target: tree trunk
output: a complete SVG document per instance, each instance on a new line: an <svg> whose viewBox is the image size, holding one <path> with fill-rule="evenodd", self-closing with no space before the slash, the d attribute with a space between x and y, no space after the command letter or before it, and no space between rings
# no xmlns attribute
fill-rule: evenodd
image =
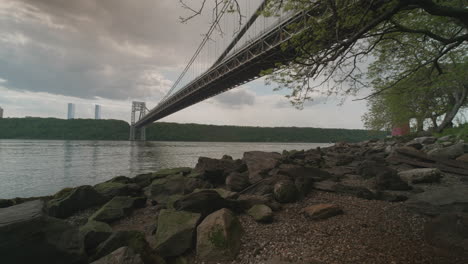
<svg viewBox="0 0 468 264"><path fill-rule="evenodd" d="M439 133L449 126L463 104L466 102L468 89L468 85L464 85L462 91L460 95L456 94L454 96L455 102L452 107L453 108L449 109L445 115L444 119L442 122L435 130Z"/></svg>
<svg viewBox="0 0 468 264"><path fill-rule="evenodd" d="M438 127L437 120L437 116L431 116L431 120L433 124L433 127L434 129Z"/></svg>
<svg viewBox="0 0 468 264"><path fill-rule="evenodd" d="M417 131L418 133L423 131L424 129L424 118L418 118L416 119L417 123Z"/></svg>

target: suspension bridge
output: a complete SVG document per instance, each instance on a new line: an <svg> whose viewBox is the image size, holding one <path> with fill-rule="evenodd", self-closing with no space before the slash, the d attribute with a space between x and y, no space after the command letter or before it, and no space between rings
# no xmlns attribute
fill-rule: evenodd
<svg viewBox="0 0 468 264"><path fill-rule="evenodd" d="M252 6L254 1L248 0L241 4L236 12L230 11L232 1L225 2L195 53L189 61L187 65L164 98L153 109L147 109L144 102L134 102L132 109L132 119L130 135L130 140L135 140L138 134L141 140L145 140L145 126L185 108L251 81L260 77L262 71L274 68L277 63L286 61L294 55L292 50L281 45L289 40L296 34L302 31L300 27L289 27L294 24L298 25L302 21L308 18L310 14L305 11L296 13L279 10L276 16L264 16L262 11L266 8L267 1L263 0L259 6ZM240 14L250 18L239 24Z"/></svg>

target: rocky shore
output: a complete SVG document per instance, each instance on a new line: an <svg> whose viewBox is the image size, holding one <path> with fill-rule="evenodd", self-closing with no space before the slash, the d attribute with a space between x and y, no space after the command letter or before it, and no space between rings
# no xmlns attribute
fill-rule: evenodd
<svg viewBox="0 0 468 264"><path fill-rule="evenodd" d="M83 186L65 189L52 196L36 198L0 200L0 263L11 264L32 263L113 264L256 263L274 264L363 263L468 263L468 144L449 136L444 138L424 137L410 139L396 138L355 143L337 143L332 147L276 153L254 151L245 153L242 159L236 160L228 156L217 159L200 157L195 168L175 168L131 177L120 176L94 186Z"/></svg>

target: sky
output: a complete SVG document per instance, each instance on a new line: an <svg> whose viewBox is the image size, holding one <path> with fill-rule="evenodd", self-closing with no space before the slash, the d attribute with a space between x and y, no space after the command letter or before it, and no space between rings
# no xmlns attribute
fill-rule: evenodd
<svg viewBox="0 0 468 264"><path fill-rule="evenodd" d="M211 15L209 7L199 16L186 23L181 23L179 18L192 14L176 0L86 0L74 1L52 0L0 0L0 104L6 117L22 117L27 116L67 118L67 103L76 103L76 118L94 118L94 104L102 105L102 118L130 121L131 101L144 101L150 109L157 104L170 88L197 48L209 26ZM285 97L287 91L273 92L274 86L267 86L263 78L244 85L173 114L161 120L167 122L252 126L281 126L343 128L363 128L361 117L366 111L366 101L353 101L353 97L346 98L345 104L339 105L343 98L317 97L314 101L306 103L302 110L295 109ZM207 48L206 53L220 49L212 44L213 48ZM196 7L196 1L188 1Z"/></svg>

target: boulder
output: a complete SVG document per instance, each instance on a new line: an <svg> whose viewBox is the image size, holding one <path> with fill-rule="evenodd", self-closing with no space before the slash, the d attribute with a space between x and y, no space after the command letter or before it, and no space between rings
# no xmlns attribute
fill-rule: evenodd
<svg viewBox="0 0 468 264"><path fill-rule="evenodd" d="M419 213L432 216L448 212L452 213L461 211L468 212L468 186L460 184L452 186L432 188L420 193L412 195L405 203L409 208Z"/></svg>
<svg viewBox="0 0 468 264"><path fill-rule="evenodd" d="M398 190L402 191L406 190L410 190L413 188L410 186L399 177L397 171L396 171L389 168L387 170L383 171L382 171L376 176L375 181L375 188L378 190Z"/></svg>
<svg viewBox="0 0 468 264"><path fill-rule="evenodd" d="M468 154L464 154L462 155L455 159L458 161L468 162Z"/></svg>
<svg viewBox="0 0 468 264"><path fill-rule="evenodd" d="M199 258L209 261L216 261L233 260L237 255L239 251L241 243L241 237L243 230L239 221L232 211L224 208L207 216L197 228L197 242L196 251Z"/></svg>
<svg viewBox="0 0 468 264"><path fill-rule="evenodd" d="M423 148L423 144L419 143L420 142L411 141L405 144L406 147L410 147L414 148L418 150L421 150Z"/></svg>
<svg viewBox="0 0 468 264"><path fill-rule="evenodd" d="M428 183L439 182L441 177L442 177L442 173L439 169L435 168L420 168L418 169L413 169L399 172L398 174L400 178L408 183L413 184L424 183Z"/></svg>
<svg viewBox="0 0 468 264"><path fill-rule="evenodd" d="M172 257L181 255L192 247L195 233L195 229L201 217L201 214L183 211L166 210L164 209L159 213L156 235L156 248L162 257Z"/></svg>
<svg viewBox="0 0 468 264"><path fill-rule="evenodd" d="M421 144L427 145L428 144L432 144L436 142L437 140L437 138L430 136L426 136L428 137L419 137L415 138L410 142L415 142Z"/></svg>
<svg viewBox="0 0 468 264"><path fill-rule="evenodd" d="M431 245L448 250L452 254L456 253L463 254L468 257L468 213L446 213L439 216L426 223L424 230L425 238Z"/></svg>
<svg viewBox="0 0 468 264"><path fill-rule="evenodd" d="M250 183L249 179L248 174L245 173L233 172L227 176L225 184L228 189L228 190L237 192L241 191L250 186L251 183Z"/></svg>
<svg viewBox="0 0 468 264"><path fill-rule="evenodd" d="M117 196L136 196L140 195L141 191L141 188L136 184L127 184L119 182L105 182L95 185L94 188L95 190L108 201L114 197Z"/></svg>
<svg viewBox="0 0 468 264"><path fill-rule="evenodd" d="M2 263L12 263L19 264L40 263L61 264L65 263L76 264L86 263L86 257L79 233L77 228L70 225L63 220L47 216L44 212L44 202L40 200L36 200L5 208L0 209L0 258Z"/></svg>
<svg viewBox="0 0 468 264"><path fill-rule="evenodd" d="M330 180L325 180L327 181L316 182L314 183L313 188L317 190L328 192L335 192L335 188L338 183Z"/></svg>
<svg viewBox="0 0 468 264"><path fill-rule="evenodd" d="M133 179L125 176L117 176L113 178L105 182L121 183L126 184L128 184L133 183Z"/></svg>
<svg viewBox="0 0 468 264"><path fill-rule="evenodd" d="M303 209L302 212L307 218L314 220L321 220L329 218L343 213L342 209L336 205L332 204L319 204L315 205L309 206Z"/></svg>
<svg viewBox="0 0 468 264"><path fill-rule="evenodd" d="M118 220L127 216L136 208L143 208L146 204L146 197L137 197L117 196L107 203L90 217L90 220L99 221L109 223Z"/></svg>
<svg viewBox="0 0 468 264"><path fill-rule="evenodd" d="M186 186L186 181L189 179L180 174L175 175L171 175L164 178L155 179L148 188L151 199L155 201L160 204L166 204L168 199L171 195L178 194L184 194Z"/></svg>
<svg viewBox="0 0 468 264"><path fill-rule="evenodd" d="M313 181L321 181L326 180L331 178L332 176L329 172L316 168L311 167L295 166L283 167L281 165L277 173L278 174L280 174L289 176L294 179L299 178L304 178L312 182Z"/></svg>
<svg viewBox="0 0 468 264"><path fill-rule="evenodd" d="M226 160L233 160L232 156L228 155L223 155L221 159Z"/></svg>
<svg viewBox="0 0 468 264"><path fill-rule="evenodd" d="M47 204L48 215L59 218L64 218L68 217L81 210L87 209L87 208L105 203L105 198L100 194L91 186L85 185L86 186L81 186L74 189L67 194L62 197L50 200Z"/></svg>
<svg viewBox="0 0 468 264"><path fill-rule="evenodd" d="M366 179L377 177L378 175L392 170L388 167L376 161L372 160L366 160L362 162L361 162L357 168L357 173Z"/></svg>
<svg viewBox="0 0 468 264"><path fill-rule="evenodd" d="M9 207L14 205L14 202L10 199L0 199L0 208L4 208Z"/></svg>
<svg viewBox="0 0 468 264"><path fill-rule="evenodd" d="M277 202L271 197L269 196L255 195L245 194L241 194L237 199L243 207L244 210L247 210L256 205L265 205L272 209L273 211L277 211L281 210L281 205Z"/></svg>
<svg viewBox="0 0 468 264"><path fill-rule="evenodd" d="M160 178L164 178L171 175L175 175L182 174L184 177L192 172L192 169L187 167L177 167L179 168L175 168L163 169L153 173L152 176L153 180L156 179Z"/></svg>
<svg viewBox="0 0 468 264"><path fill-rule="evenodd" d="M336 159L335 165L338 166L342 166L347 165L354 161L354 156L350 154L339 154L335 157Z"/></svg>
<svg viewBox="0 0 468 264"><path fill-rule="evenodd" d="M298 190L295 184L291 181L290 181L285 180L277 182L274 186L274 196L277 201L281 203L289 203L294 202L297 200L298 196Z"/></svg>
<svg viewBox="0 0 468 264"><path fill-rule="evenodd" d="M216 191L222 198L227 199L234 199L238 197L238 193L237 192L233 192L222 188L213 188L209 189L196 189L192 192L197 192L209 190Z"/></svg>
<svg viewBox="0 0 468 264"><path fill-rule="evenodd" d="M243 159L247 166L249 174L249 178L254 181L258 180L267 176L269 171L277 166L281 158L281 154L274 152L270 152L253 151L249 152L244 152Z"/></svg>
<svg viewBox="0 0 468 264"><path fill-rule="evenodd" d="M142 188L143 188L151 184L151 183L154 178L152 173L146 173L144 174L140 174L136 176L133 178L133 182L138 185Z"/></svg>
<svg viewBox="0 0 468 264"><path fill-rule="evenodd" d="M436 148L428 152L428 155L432 157L439 158L454 159L464 154L464 144L460 142L451 146L442 148Z"/></svg>
<svg viewBox="0 0 468 264"><path fill-rule="evenodd" d="M131 248L127 247L121 247L110 254L98 260L91 263L92 264L145 264L142 259L140 255L140 254L135 253Z"/></svg>
<svg viewBox="0 0 468 264"><path fill-rule="evenodd" d="M456 138L455 137L454 135L445 135L447 136L443 136L437 139L437 141L441 142L445 142L450 141Z"/></svg>
<svg viewBox="0 0 468 264"><path fill-rule="evenodd" d="M222 208L228 208L232 209L236 211L242 211L242 203L238 201L225 199L220 196L217 191L211 190L201 190L203 191L196 192L186 195L174 203L174 207L176 210L193 212L202 214L203 217L209 214Z"/></svg>
<svg viewBox="0 0 468 264"><path fill-rule="evenodd" d="M268 223L273 221L273 212L271 208L263 204L258 204L253 206L246 212L253 217L255 221L260 222L264 222Z"/></svg>
<svg viewBox="0 0 468 264"><path fill-rule="evenodd" d="M191 193L197 189L208 189L213 188L213 185L210 183L202 179L198 178L187 178L186 176L184 187L184 194L186 194Z"/></svg>
<svg viewBox="0 0 468 264"><path fill-rule="evenodd" d="M215 159L204 157L199 157L198 162L194 170L196 172L202 173L207 180L215 185L215 186L224 184L228 175L233 172L240 172L245 171L245 166L241 160L221 159Z"/></svg>
<svg viewBox="0 0 468 264"><path fill-rule="evenodd" d="M140 232L136 231L118 231L113 233L110 237L100 244L97 249L96 254L92 256L91 260L97 260L109 254L122 247L127 247L133 250L134 254L139 254L141 258L145 264L165 264L164 260L159 256L156 253L150 246L146 240L144 234Z"/></svg>
<svg viewBox="0 0 468 264"><path fill-rule="evenodd" d="M84 226L80 227L79 231L84 243L85 250L89 253L93 253L93 251L99 244L107 239L112 233L112 229L107 223L95 221L92 220L87 222Z"/></svg>

